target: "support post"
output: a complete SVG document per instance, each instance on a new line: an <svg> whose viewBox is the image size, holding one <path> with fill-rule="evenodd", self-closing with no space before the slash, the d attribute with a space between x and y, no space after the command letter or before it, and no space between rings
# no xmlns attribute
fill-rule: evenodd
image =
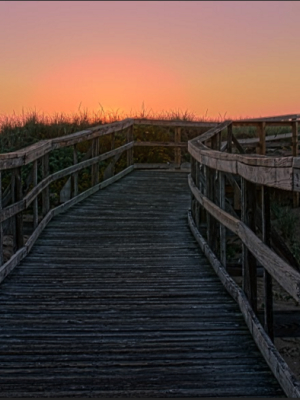
<svg viewBox="0 0 300 400"><path fill-rule="evenodd" d="M197 200L195 200L196 204L195 205L195 223L199 231L200 227L200 222L201 206ZM199 163L196 159L195 162L195 184L198 189L200 189L200 181L199 176L200 172Z"/></svg>
<svg viewBox="0 0 300 400"><path fill-rule="evenodd" d="M299 153L298 148L298 123L297 121L293 121L292 124L292 153L293 157L297 157ZM295 208L299 206L299 192L293 192L293 207Z"/></svg>
<svg viewBox="0 0 300 400"><path fill-rule="evenodd" d="M37 195L33 202L33 228L34 230L37 228L39 220L38 222L38 197ZM36 187L38 182L38 160L35 160L33 163L33 187Z"/></svg>
<svg viewBox="0 0 300 400"><path fill-rule="evenodd" d="M252 253L251 253L244 244L242 245L243 249L243 289L247 297L252 308L255 313L257 312L257 281L256 260ZM241 177L242 189L242 220L255 234L255 224L256 202L256 186L252 183Z"/></svg>
<svg viewBox="0 0 300 400"><path fill-rule="evenodd" d="M264 325L266 333L269 335L270 339L274 342L273 319L273 306L272 283L272 277L265 268L264 270L264 301L265 305L264 312ZM262 189L262 229L263 241L266 245L270 247L271 222L270 213L270 198L269 189L266 185Z"/></svg>
<svg viewBox="0 0 300 400"><path fill-rule="evenodd" d="M42 195L42 213L44 217L49 211L50 209L50 190L49 185L43 190ZM49 154L45 154L42 159L42 179L43 179L49 176Z"/></svg>
<svg viewBox="0 0 300 400"><path fill-rule="evenodd" d="M232 153L232 143L233 127L231 123L229 126L228 124L227 131L227 151L228 153Z"/></svg>
<svg viewBox="0 0 300 400"><path fill-rule="evenodd" d="M196 160L191 156L190 155L191 159L191 177L194 183L196 183ZM193 194L191 192L191 212L194 220L196 223L196 200Z"/></svg>
<svg viewBox="0 0 300 400"><path fill-rule="evenodd" d="M24 246L23 233L23 214L24 213L20 212L16 214L16 250L18 250ZM22 201L23 197L22 188L21 167L19 167L15 169L15 194L16 202Z"/></svg>
<svg viewBox="0 0 300 400"><path fill-rule="evenodd" d="M217 244L217 227L216 220L207 212L206 216L207 224L207 239L209 247L211 248L214 253L216 252ZM214 202L215 196L215 170L210 168L211 167L206 166L206 184L207 182L206 189L207 189L206 194L207 198L213 202Z"/></svg>
<svg viewBox="0 0 300 400"><path fill-rule="evenodd" d="M91 171L91 175L92 185L93 186L99 183L99 166L98 161L97 163L92 165ZM97 157L99 154L99 139L98 137L94 139L92 139L92 158L95 157Z"/></svg>
<svg viewBox="0 0 300 400"><path fill-rule="evenodd" d="M72 175L73 189L73 197L76 197L78 194L78 172L76 172ZM75 166L78 162L77 148L76 143L73 147L73 163Z"/></svg>
<svg viewBox="0 0 300 400"><path fill-rule="evenodd" d="M13 242L13 246L12 250L13 254L17 251L17 247L16 228L16 215L12 216L10 220L10 224ZM11 176L11 204L13 204L16 202L15 183L15 172L13 169Z"/></svg>
<svg viewBox="0 0 300 400"><path fill-rule="evenodd" d="M133 163L133 148L127 150L127 167L131 166ZM126 142L129 143L132 141L133 141L133 125L128 128L126 136Z"/></svg>
<svg viewBox="0 0 300 400"><path fill-rule="evenodd" d="M225 269L226 267L226 227L222 224L220 222L220 260ZM223 172L219 172L219 205L222 210L225 210L225 175Z"/></svg>
<svg viewBox="0 0 300 400"><path fill-rule="evenodd" d="M175 154L175 164L181 165L181 149L180 147L176 147L174 152ZM175 131L174 140L175 143L180 143L181 141L181 127L175 127Z"/></svg>
<svg viewBox="0 0 300 400"><path fill-rule="evenodd" d="M266 147L265 132L265 128L266 124L265 122L261 122L258 126L258 130L259 144L259 154L264 155L266 154Z"/></svg>
<svg viewBox="0 0 300 400"><path fill-rule="evenodd" d="M3 226L1 221L0 224L0 267L2 266L4 262L3 251ZM0 212L2 209L2 174L0 170Z"/></svg>

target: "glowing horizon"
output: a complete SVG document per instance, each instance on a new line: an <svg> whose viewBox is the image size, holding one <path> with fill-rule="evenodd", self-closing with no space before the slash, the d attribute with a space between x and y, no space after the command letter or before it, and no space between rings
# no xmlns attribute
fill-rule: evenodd
<svg viewBox="0 0 300 400"><path fill-rule="evenodd" d="M140 112L143 104L146 110L158 114L172 110L188 110L195 115L213 118L225 115L232 118L289 114L300 112L300 102L297 97L300 86L298 75L300 64L300 56L296 50L300 33L298 18L300 7L299 2L230 2L133 2L64 2L5 1L0 3L1 26L0 45L2 60L0 66L0 115L20 114L23 110L34 110L47 114L76 112L80 106L92 112L101 109L128 115Z"/></svg>

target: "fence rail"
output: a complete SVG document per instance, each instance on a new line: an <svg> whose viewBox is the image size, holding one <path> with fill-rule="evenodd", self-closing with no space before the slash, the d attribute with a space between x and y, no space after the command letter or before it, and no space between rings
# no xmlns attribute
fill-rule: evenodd
<svg viewBox="0 0 300 400"><path fill-rule="evenodd" d="M0 187L2 192L1 179L9 180L6 189L0 195L0 283L9 273L28 253L44 228L54 216L129 173L135 168L181 168L184 152L190 152L191 172L189 183L192 197L189 224L196 239L227 289L239 304L251 332L271 368L287 394L292 397L300 397L299 385L272 343L273 333L272 279L276 280L296 301L300 301L300 276L297 261L272 229L270 218L270 187L292 192L294 205L299 205L300 179L300 158L298 154L298 132L299 114L250 120L226 121L222 124L197 122L133 119L128 119L110 124L95 127L62 137L43 141L18 151L0 155ZM228 230L234 233L242 242L243 291L238 287L226 272L227 263L226 244ZM142 163L134 156L140 147L147 151L152 148L164 148L174 155L171 163ZM265 331L260 324L256 315L257 307L257 263L265 269ZM174 138L160 141L140 140L133 131L142 126L172 129ZM69 147L73 164L51 172L50 157L54 152ZM268 142L291 140L291 155L282 157L266 155ZM254 127L257 131L257 138L239 139L234 135L234 127ZM231 186L242 204L240 216L226 200L226 190ZM13 255L4 263L3 242L5 231L11 232ZM291 126L291 133L266 136L266 128L272 126ZM53 205L50 184L63 179L62 187L54 194L60 201ZM32 218L32 228L29 235L24 234L24 214L30 211ZM80 192L79 182L88 178L80 178L80 174L88 170L89 185ZM182 138L183 129L192 130L194 138L188 141ZM78 147L85 144L87 148L84 155L79 159ZM247 154L247 148L256 145L257 154ZM207 241L200 232L204 222L207 229ZM102 140L106 140L105 151L102 153ZM99 171L100 163L104 169Z"/></svg>
<svg viewBox="0 0 300 400"><path fill-rule="evenodd" d="M273 372L289 396L300 397L300 387L273 345L273 313L272 280L275 279L298 303L300 299L300 272L279 256L271 247L270 187L293 192L295 206L299 204L299 182L298 131L299 115L289 115L284 117L272 117L264 119L237 121L227 121L188 142L188 149L191 156L192 169L189 178L189 185L192 197L189 224L196 239L211 262L223 283L234 298L238 301L249 328L258 346L264 355ZM266 128L270 126L291 126L292 132L289 136L292 140L292 156L278 157L266 155ZM240 239L242 244L242 291L235 283L226 271L227 263L227 235L229 231ZM264 329L260 324L257 315L257 265L264 267ZM256 126L258 139L239 141L233 134L233 126ZM233 186L240 196L241 212L239 216L226 200L226 193L225 189L228 184ZM255 143L258 143L257 154L247 154L243 146ZM205 222L207 231L206 240L200 231ZM221 142L225 135L226 140ZM277 139L273 135L272 140ZM278 139L282 141L282 135Z"/></svg>

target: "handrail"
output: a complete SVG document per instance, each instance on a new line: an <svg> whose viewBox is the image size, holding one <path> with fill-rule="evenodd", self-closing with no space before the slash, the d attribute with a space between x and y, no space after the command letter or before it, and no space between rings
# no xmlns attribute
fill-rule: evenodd
<svg viewBox="0 0 300 400"><path fill-rule="evenodd" d="M11 221L12 227L15 253L4 265L2 243L0 247L0 283L10 272L28 253L44 228L54 216L124 176L140 165L134 163L133 150L137 147L159 147L174 148L174 167L181 168L181 151L187 148L191 156L192 171L189 180L192 197L192 210L189 220L190 227L214 266L218 265L217 270L230 291L234 286L226 274L226 228L231 230L239 236L243 243L244 276L245 292L250 305L245 307L245 298L239 294L243 312L251 332L256 332L255 340L265 355L268 340L252 314L256 307L256 288L255 280L256 262L254 256L264 266L270 277L274 277L298 302L300 298L300 274L268 247L268 233L265 228L270 222L266 207L268 196L267 188L272 187L300 192L300 157L298 157L298 122L299 114L294 115L235 121L230 120L222 123L135 119L128 119L110 124L101 125L72 134L53 139L44 140L20 150L0 155L0 189L1 187L1 171L11 172L11 188L10 193L11 205L2 205L2 197L0 193L0 238L2 242L3 236L3 224ZM271 157L265 155L266 138L264 129L269 125L291 125L292 131L293 156L285 157ZM242 183L243 210L242 221L225 211L225 174L238 186L234 177L239 176ZM134 140L133 128L136 124L172 128L174 132L174 141L155 142ZM244 154L243 141L238 141L233 134L232 127L241 125L254 126L258 129L259 154ZM272 356L271 368L288 395L298 395L300 391L283 361L273 351ZM52 151L66 147L73 147L73 165L50 174L49 169L49 155ZM59 179L67 178L72 188L58 206L50 208L50 184ZM257 185L263 188L262 220L263 240L259 239L255 234L255 200L253 195ZM24 245L22 214L31 206L33 210L33 231ZM91 168L91 187L78 194L78 173L86 168ZM21 173L23 167L32 163L31 189L23 197ZM181 128L194 129L199 133L199 128L211 128L203 134L187 142L181 141ZM198 232L201 210L207 212L208 244L203 244L204 240ZM78 163L76 146L83 141L89 141L91 145L83 160ZM99 139L111 134L111 149L100 155ZM127 152L126 167L115 175L115 166L123 152ZM99 181L99 162L112 158L103 175L103 182ZM115 149L115 132L125 136L126 142ZM219 237L220 245L220 263L210 249L214 249ZM227 128L227 142L221 146L221 134ZM42 220L38 206L38 196L42 196ZM268 315L266 329L271 336L271 324ZM270 315L271 302L266 303L266 314ZM157 164L150 164L148 168L162 168ZM218 178L219 188L217 193L215 189L216 177ZM241 154L232 153L233 144ZM200 169L200 165L207 170L204 176ZM265 289L270 296L270 285ZM38 180L38 168L42 179Z"/></svg>
<svg viewBox="0 0 300 400"><path fill-rule="evenodd" d="M276 280L296 301L300 303L300 273L280 256L270 247L271 235L269 188L273 187L293 192L294 204L299 205L299 199L296 192L300 192L300 157L298 157L298 115L291 115L239 121L227 121L188 142L188 150L191 156L192 170L188 180L191 193L191 213L189 217L189 225L196 239L209 259L227 289L238 302L236 285L226 271L226 228L236 235L242 242L242 251L243 291L245 298L239 302L242 313L257 344L286 393L290 397L300 397L300 384L295 378L276 349L272 355L268 349L273 336L272 278ZM266 155L266 142L265 127L290 124L292 128L292 156L279 157ZM232 126L245 125L255 126L258 131L258 154L246 154L241 144L247 145L247 141L238 140L233 134ZM257 261L265 270L265 324L263 329L257 317ZM241 194L241 218L225 210L225 188L226 180L238 187ZM207 241L199 232L205 221L207 229ZM221 140L221 135L224 130L227 135L225 142ZM262 232L262 239L256 235L259 228ZM232 153L233 144L240 153ZM261 224L257 226L259 219Z"/></svg>
<svg viewBox="0 0 300 400"><path fill-rule="evenodd" d="M26 242L32 244L49 221L53 210L63 209L63 205L70 204L82 199L83 194L78 192L78 175L84 168L91 168L91 188L84 191L87 195L102 187L104 183L99 186L99 162L112 158L111 162L106 168L103 175L104 182L112 182L119 177L123 176L124 171L129 172L134 168L133 149L141 147L161 147L174 149L174 164L167 167L181 167L181 151L187 149L188 141L181 141L181 127L193 129L204 129L217 126L216 122L198 122L139 119L128 118L123 120L103 125L98 125L94 127L56 138L44 140L16 151L0 154L0 185L4 173L11 174L11 184L5 189L5 199L1 195L0 214L0 282L15 265L19 259L28 253L19 250L25 248L23 232L23 221L22 214L32 206L34 231ZM133 140L133 125L145 125L172 128L175 133L174 140L169 142L152 142ZM49 169L49 156L53 150L69 147L73 148L73 165L50 174ZM14 255L3 266L3 224L9 224L13 235ZM50 211L50 184L62 178L68 178L60 194L60 200L61 204ZM115 166L120 157L125 151L127 155L127 169L114 176ZM78 163L76 146L84 141L90 143L90 147L82 160ZM111 136L111 150L100 155L99 140L105 136ZM32 165L25 183L30 190L23 194L21 174L22 167ZM118 131L121 135L125 134L127 143L115 148L115 135ZM146 168L161 168L161 164L149 164ZM42 210L39 210L38 203L41 199ZM139 162L136 167L142 167ZM72 186L72 193L69 191Z"/></svg>

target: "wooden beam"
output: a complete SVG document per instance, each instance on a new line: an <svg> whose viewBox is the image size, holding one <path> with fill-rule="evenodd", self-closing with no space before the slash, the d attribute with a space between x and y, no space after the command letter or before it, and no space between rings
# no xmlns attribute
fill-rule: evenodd
<svg viewBox="0 0 300 400"><path fill-rule="evenodd" d="M190 189L196 199L205 209L225 226L234 233L237 234L242 241L251 252L257 260L288 293L298 302L300 301L300 273L283 260L259 239L253 231L241 221L228 213L222 210L212 202L205 196L201 194L189 176L188 181Z"/></svg>
<svg viewBox="0 0 300 400"><path fill-rule="evenodd" d="M233 127L231 123L229 126L228 124L227 131L227 151L228 153L232 153L232 143Z"/></svg>
<svg viewBox="0 0 300 400"><path fill-rule="evenodd" d="M194 236L200 247L208 259L217 275L218 275L222 283L229 293L238 304L243 315L245 321L254 339L254 340L268 364L271 370L282 387L287 397L300 398L300 387L295 377L292 373L289 367L267 335L264 330L249 304L248 300L243 292L228 274L209 247L206 242L197 229L190 213L188 213L188 220L189 226Z"/></svg>
<svg viewBox="0 0 300 400"><path fill-rule="evenodd" d="M175 143L173 144L177 144L181 142L181 127L175 127L174 141ZM181 148L179 147L177 148L175 148L174 152L175 156L174 159L175 163L181 165Z"/></svg>
<svg viewBox="0 0 300 400"><path fill-rule="evenodd" d="M34 230L37 228L39 219L38 210L38 197L36 196L33 202L33 228ZM33 176L33 188L35 188L37 186L38 182L38 160L34 160L36 161L33 161L33 172L32 170Z"/></svg>
<svg viewBox="0 0 300 400"><path fill-rule="evenodd" d="M73 190L72 197L76 197L78 194L78 173L77 171L73 173L72 178L73 186ZM76 143L73 147L73 163L74 165L78 164L78 156L77 151L77 147Z"/></svg>
<svg viewBox="0 0 300 400"><path fill-rule="evenodd" d="M91 185L93 186L99 183L99 164L97 163L93 163L91 169ZM96 138L91 141L92 153L92 158L96 158L99 154L99 138Z"/></svg>
<svg viewBox="0 0 300 400"><path fill-rule="evenodd" d="M50 190L48 184L43 191L42 194L42 215L44 216L49 212L50 208ZM47 179L49 175L49 154L45 154L42 158L42 180Z"/></svg>
<svg viewBox="0 0 300 400"><path fill-rule="evenodd" d="M256 259L244 243L243 245L243 289L255 313L257 312L257 277L256 272L257 268L256 263ZM251 229L251 231L255 233L256 229L255 221L256 205L256 188L254 184L250 182L243 178L241 187L242 191L242 220L245 225Z"/></svg>
<svg viewBox="0 0 300 400"><path fill-rule="evenodd" d="M2 266L4 261L3 252L3 226L1 221L0 224L0 267ZM2 210L2 174L0 170L0 213Z"/></svg>
<svg viewBox="0 0 300 400"><path fill-rule="evenodd" d="M297 121L293 121L292 126L292 153L293 157L297 157L299 153L298 146L298 123ZM293 194L293 207L295 208L299 206L299 193L295 192Z"/></svg>
<svg viewBox="0 0 300 400"><path fill-rule="evenodd" d="M272 277L266 269L264 269L264 305L265 303L264 312L264 325L266 332L269 336L273 343L274 341L273 318L273 305L272 282ZM268 187L264 186L261 191L262 199L262 238L264 243L269 247L271 243L271 228L270 205L270 195Z"/></svg>
<svg viewBox="0 0 300 400"><path fill-rule="evenodd" d="M133 165L133 147L132 147L127 150L127 167ZM128 143L133 142L133 126L130 126L128 130L127 129L126 138L126 142Z"/></svg>
<svg viewBox="0 0 300 400"><path fill-rule="evenodd" d="M226 229L224 225L220 223L219 225L220 233L219 232L220 238L220 260L225 269L226 267ZM219 205L222 210L225 210L225 199L226 201L225 192L225 175L223 172L219 172Z"/></svg>

